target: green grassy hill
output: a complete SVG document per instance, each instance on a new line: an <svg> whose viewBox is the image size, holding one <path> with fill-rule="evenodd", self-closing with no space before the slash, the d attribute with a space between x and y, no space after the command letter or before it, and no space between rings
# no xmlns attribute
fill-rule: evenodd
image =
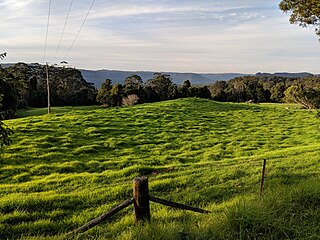
<svg viewBox="0 0 320 240"><path fill-rule="evenodd" d="M113 206L129 198L132 194L131 186L133 178L143 175L149 176L150 194L170 200L201 207L211 210L212 214L204 215L172 209L151 203L152 223L145 226L133 226L133 207L128 208L108 221L79 236L79 239L223 239L283 238L308 237L320 239L320 229L310 224L310 233L299 230L308 222L303 217L320 218L319 210L309 209L320 204L319 194L320 140L320 121L312 112L299 109L293 105L265 104L256 105L225 103L196 99L182 99L171 101L120 108L55 108L52 115L42 115L42 109L19 113L24 117L4 122L14 129L13 144L1 150L0 161L0 239L28 238L65 239L65 234L107 211ZM258 197L263 159L267 159L266 200L260 201ZM310 215L289 214L293 205L295 209L307 209ZM304 202L296 197L306 197L306 189L310 196Z"/></svg>

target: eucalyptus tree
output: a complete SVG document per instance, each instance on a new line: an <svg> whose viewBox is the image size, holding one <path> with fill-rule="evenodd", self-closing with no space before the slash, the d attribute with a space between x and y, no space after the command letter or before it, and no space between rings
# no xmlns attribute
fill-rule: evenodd
<svg viewBox="0 0 320 240"><path fill-rule="evenodd" d="M294 24L298 24L303 27L312 26L316 27L315 28L315 32L319 37L319 41L320 39L320 1L318 0L282 0L279 5L279 7L283 12L287 13L287 12L291 13L290 19L290 23Z"/></svg>

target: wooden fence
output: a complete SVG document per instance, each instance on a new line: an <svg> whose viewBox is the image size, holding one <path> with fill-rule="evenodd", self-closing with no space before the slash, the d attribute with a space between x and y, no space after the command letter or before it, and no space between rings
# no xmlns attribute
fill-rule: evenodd
<svg viewBox="0 0 320 240"><path fill-rule="evenodd" d="M150 209L150 201L164 205L172 207L191 211L201 213L211 213L209 211L195 207L173 202L152 196L149 195L148 178L143 176L133 179L133 197L116 206L100 216L94 219L82 226L72 232L76 234L82 232L84 232L88 230L107 219L124 209L133 204L134 204L134 219L135 223L150 221L151 216ZM264 160L263 164L261 184L260 191L260 197L264 196L263 195L264 189L264 183L266 168L266 160Z"/></svg>
<svg viewBox="0 0 320 240"><path fill-rule="evenodd" d="M132 204L134 204L134 219L135 223L149 221L151 217L149 201L172 207L181 209L188 210L200 213L209 213L209 211L195 207L190 206L170 201L155 197L149 195L148 181L148 177L138 177L133 180L133 197L127 200L113 208L107 212L85 224L72 232L78 234L76 233L84 232L88 230L126 208Z"/></svg>

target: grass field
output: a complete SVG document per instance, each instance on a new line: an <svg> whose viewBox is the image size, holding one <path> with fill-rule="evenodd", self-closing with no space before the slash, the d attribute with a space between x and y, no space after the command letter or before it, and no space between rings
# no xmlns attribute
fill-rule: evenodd
<svg viewBox="0 0 320 240"><path fill-rule="evenodd" d="M208 209L213 212L206 215L172 209L151 203L152 222L143 226L134 226L132 207L128 208L104 223L83 234L75 237L81 239L253 239L320 239L320 230L316 219L320 219L320 193L319 171L320 163L320 119L312 112L300 109L293 105L267 104L256 105L225 103L196 99L181 99L172 101L126 107L106 109L98 107L54 108L52 115L44 115L45 109L20 112L18 118L4 122L14 129L13 144L1 150L0 161L0 239L66 239L65 234L107 211L113 206L127 199L132 195L131 185L134 177L145 175L149 177L150 193L155 196ZM264 202L258 199L263 158L267 160L266 196Z"/></svg>

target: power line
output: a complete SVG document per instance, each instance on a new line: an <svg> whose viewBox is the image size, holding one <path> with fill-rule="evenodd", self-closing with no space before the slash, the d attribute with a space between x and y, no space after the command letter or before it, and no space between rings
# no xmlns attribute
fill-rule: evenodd
<svg viewBox="0 0 320 240"><path fill-rule="evenodd" d="M4 53L0 53L0 59L2 60L6 57L7 53L5 51Z"/></svg>
<svg viewBox="0 0 320 240"><path fill-rule="evenodd" d="M64 24L63 30L61 35L60 38L57 49L56 50L53 61L54 62L56 58L58 52L60 48L61 43L66 27L68 20L71 10L73 2L73 0L71 0L69 8Z"/></svg>
<svg viewBox="0 0 320 240"><path fill-rule="evenodd" d="M65 59L66 59L74 45L84 25L86 21L88 16L89 16L91 10L95 2L95 0L93 0L91 5L82 24L73 42L64 58Z"/></svg>
<svg viewBox="0 0 320 240"><path fill-rule="evenodd" d="M45 42L44 50L43 63L45 63L46 56L47 42L48 38L49 26L50 17L51 7L51 0L49 0L49 8L48 12L47 25L46 35Z"/></svg>

